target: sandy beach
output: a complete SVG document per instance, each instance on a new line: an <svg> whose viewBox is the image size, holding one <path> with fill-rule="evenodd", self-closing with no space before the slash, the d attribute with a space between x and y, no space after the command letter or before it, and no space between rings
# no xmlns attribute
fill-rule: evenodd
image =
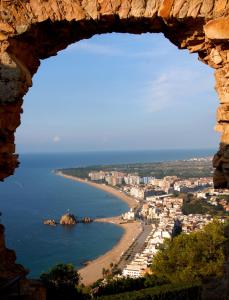
<svg viewBox="0 0 229 300"><path fill-rule="evenodd" d="M136 207L138 203L137 202L134 198L129 196L118 190L110 186L104 184L100 184L85 180L75 176L67 175L60 171L57 171L55 174L71 180L83 183L91 186L104 191L113 195L119 198L128 204L129 208L134 208Z"/></svg>
<svg viewBox="0 0 229 300"><path fill-rule="evenodd" d="M102 272L103 268L110 269L110 265L111 263L115 264L118 263L123 253L130 247L134 240L139 235L142 230L141 224L138 222L120 224L121 219L118 217L111 218L99 219L95 222L109 222L120 226L124 229L124 233L122 237L118 243L109 251L104 254L91 262L83 268L79 270L79 272L82 278L82 282L86 285L90 285L97 280L103 277Z"/></svg>
<svg viewBox="0 0 229 300"><path fill-rule="evenodd" d="M102 277L102 272L103 268L109 269L111 263L115 264L119 262L121 256L130 246L142 230L142 226L139 222L123 223L119 215L117 217L98 219L94 220L97 222L107 222L115 224L122 227L124 229L124 233L122 237L118 243L109 251L102 255L96 259L90 262L84 267L79 270L79 272L82 278L82 284L89 285ZM127 195L126 195L112 187L101 184L94 183L72 176L63 174L60 170L55 174L69 179L83 183L84 183L104 191L110 193L115 196L126 202L130 208L136 207L137 201L133 198Z"/></svg>

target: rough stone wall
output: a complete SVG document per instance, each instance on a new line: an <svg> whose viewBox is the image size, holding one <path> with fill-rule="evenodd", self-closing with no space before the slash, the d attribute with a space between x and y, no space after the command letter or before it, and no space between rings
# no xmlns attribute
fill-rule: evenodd
<svg viewBox="0 0 229 300"><path fill-rule="evenodd" d="M0 224L0 278L14 278L12 277L19 275L24 276L28 273L27 272L22 266L15 263L16 257L15 252L12 250L7 249L5 245L4 233L4 229L3 225Z"/></svg>
<svg viewBox="0 0 229 300"><path fill-rule="evenodd" d="M220 149L214 160L216 170L214 178L216 187L227 187L229 182L229 149L229 96L228 77L229 53L228 49L229 29L229 0L0 0L0 181L12 174L18 164L14 143L14 133L20 122L22 99L32 84L32 78L39 66L40 60L55 55L70 44L85 38L89 38L95 34L114 32L124 32L140 34L146 32L163 32L166 37L179 48L198 53L200 60L215 69L216 87L220 100L220 104L217 115L217 124L216 129L222 133Z"/></svg>
<svg viewBox="0 0 229 300"><path fill-rule="evenodd" d="M6 280L9 279L11 280L20 275L22 278L20 281L20 289L21 295L26 297L22 299L35 300L46 300L46 293L45 289L41 283L37 280L27 280L25 275L29 272L21 265L16 263L16 256L14 251L6 248L4 236L4 226L0 224L0 279ZM0 297L1 300L1 294Z"/></svg>

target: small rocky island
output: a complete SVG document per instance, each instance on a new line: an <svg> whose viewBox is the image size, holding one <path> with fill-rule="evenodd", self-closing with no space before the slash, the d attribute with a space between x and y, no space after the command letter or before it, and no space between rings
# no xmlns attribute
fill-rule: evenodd
<svg viewBox="0 0 229 300"><path fill-rule="evenodd" d="M79 223L89 223L93 222L93 219L89 217L83 217L85 218L81 218L79 221Z"/></svg>
<svg viewBox="0 0 229 300"><path fill-rule="evenodd" d="M61 217L60 222L61 225L75 225L77 223L77 219L76 218L73 214L68 213L66 214L65 214Z"/></svg>
<svg viewBox="0 0 229 300"><path fill-rule="evenodd" d="M75 215L70 213L65 213L67 214L62 215L60 219L59 223L57 222L53 219L48 219L43 221L43 224L51 226L56 226L57 224L64 225L74 225L78 223L89 223L93 222L93 219L89 217L85 217L77 219Z"/></svg>
<svg viewBox="0 0 229 300"><path fill-rule="evenodd" d="M57 222L53 219L47 219L49 220L44 220L43 224L52 226L56 226L57 224Z"/></svg>

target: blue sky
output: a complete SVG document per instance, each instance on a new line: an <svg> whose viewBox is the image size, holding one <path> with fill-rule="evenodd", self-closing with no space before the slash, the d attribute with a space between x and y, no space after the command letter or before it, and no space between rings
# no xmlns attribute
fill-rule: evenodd
<svg viewBox="0 0 229 300"><path fill-rule="evenodd" d="M214 90L214 83L213 70L198 61L196 54L189 54L187 50L179 50L160 34L131 35L127 34L107 34L97 35L88 40L84 40L70 46L56 56L43 61L33 80L33 86L25 97L23 107L22 124L16 133L17 152L49 152L113 150L208 148L218 148L219 136L214 130L216 109L218 104L217 96Z"/></svg>

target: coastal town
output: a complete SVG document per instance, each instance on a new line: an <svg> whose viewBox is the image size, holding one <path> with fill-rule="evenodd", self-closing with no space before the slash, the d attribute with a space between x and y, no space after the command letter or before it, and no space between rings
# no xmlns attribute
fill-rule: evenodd
<svg viewBox="0 0 229 300"><path fill-rule="evenodd" d="M132 207L128 212L122 214L121 218L123 222L141 222L142 227L142 231L129 249L123 253L118 266L121 270L121 276L128 276L134 278L143 276L148 272L153 257L158 250L162 246L164 239L173 237L182 231L188 233L201 228L212 220L213 216L209 214L197 213L184 214L183 209L185 195L190 195L196 199L215 207L220 207L227 214L229 211L229 204L227 196L229 196L229 191L213 190L213 184L212 177L192 178L188 178L184 179L177 176L166 176L160 179L153 177L141 177L136 173L132 173L128 174L123 172L113 171L106 172L102 170L98 171L93 171L88 174L89 181L102 185L108 185L129 196L133 197L136 201L136 207ZM222 214L218 218L223 222L226 216ZM148 230L144 239L140 239L145 230Z"/></svg>
<svg viewBox="0 0 229 300"><path fill-rule="evenodd" d="M91 261L85 263L79 271L83 284L89 285L103 277L106 283L105 273L110 274L114 273L117 278L123 277L138 278L151 272L150 267L153 258L157 252L163 245L165 239L170 239L182 232L188 234L201 228L216 217L223 222L229 217L229 190L217 190L213 188L211 157L203 157L184 160L163 162L110 165L61 169L56 170L55 174L74 181L85 184L113 195L128 204L129 210L119 216L95 219L92 222L110 223L122 227L124 233L119 241L111 250Z"/></svg>

